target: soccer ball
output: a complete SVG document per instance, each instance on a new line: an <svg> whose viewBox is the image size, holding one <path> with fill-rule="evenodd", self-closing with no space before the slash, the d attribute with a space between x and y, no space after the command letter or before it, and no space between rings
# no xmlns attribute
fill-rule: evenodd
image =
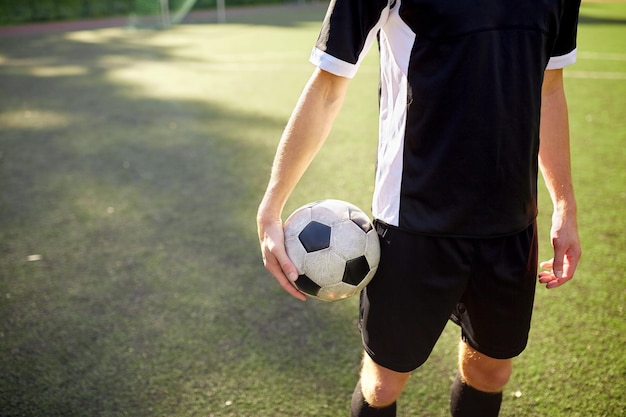
<svg viewBox="0 0 626 417"><path fill-rule="evenodd" d="M302 292L314 298L326 301L333 301L348 298L360 292L374 276L378 266L380 255L380 248L378 236L367 215L357 207L344 201L330 199L307 204L294 211L285 222L284 229L287 254L298 270L299 277L294 284Z"/></svg>

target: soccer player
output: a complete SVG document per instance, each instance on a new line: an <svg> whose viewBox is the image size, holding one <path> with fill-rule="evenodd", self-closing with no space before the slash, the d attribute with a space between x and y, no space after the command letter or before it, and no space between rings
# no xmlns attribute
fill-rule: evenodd
<svg viewBox="0 0 626 417"><path fill-rule="evenodd" d="M360 324L364 348L362 370L352 398L351 416L395 416L397 400L412 371L425 362L450 316L461 328L459 370L451 390L451 415L489 417L499 413L504 388L512 372L512 359L526 347L537 276L537 172L541 169L554 206L551 234L554 258L542 263L538 280L548 288L558 287L573 277L581 253L576 220L576 206L570 171L568 116L561 69L575 61L577 24L580 0L332 0L310 59L317 67L303 91L279 143L268 186L258 211L258 228L265 267L288 293L303 301L306 297L291 284L298 275L284 248L281 215L285 202L326 138L341 107L349 83L371 45L378 40L380 52L380 116L378 156L372 210L381 243L381 261L377 274L361 295Z"/></svg>

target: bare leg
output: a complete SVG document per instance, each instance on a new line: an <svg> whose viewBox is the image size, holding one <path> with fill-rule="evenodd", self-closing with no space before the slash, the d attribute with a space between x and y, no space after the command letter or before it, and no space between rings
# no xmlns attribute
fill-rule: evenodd
<svg viewBox="0 0 626 417"><path fill-rule="evenodd" d="M480 353L461 341L459 352L459 372L452 386L450 406L452 417L494 417L498 416L502 399L502 392L512 373L512 359L495 359Z"/></svg>
<svg viewBox="0 0 626 417"><path fill-rule="evenodd" d="M395 402L402 392L407 381L411 373L401 373L383 367L377 364L365 353L363 362L360 379L355 389L353 396L351 407L351 417L392 417L396 415L396 407Z"/></svg>
<svg viewBox="0 0 626 417"><path fill-rule="evenodd" d="M501 392L507 384L512 373L512 359L495 359L480 353L462 341L459 348L459 367L462 379L471 386L476 389L484 392L495 393Z"/></svg>

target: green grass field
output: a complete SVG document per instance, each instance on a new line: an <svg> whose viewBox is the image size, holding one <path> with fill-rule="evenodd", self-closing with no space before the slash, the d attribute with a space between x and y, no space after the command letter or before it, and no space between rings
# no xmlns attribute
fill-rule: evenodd
<svg viewBox="0 0 626 417"><path fill-rule="evenodd" d="M0 38L0 416L72 416L333 417L346 415L360 360L356 299L330 304L312 301L301 303L288 297L262 268L255 230L255 214L281 130L312 68L307 60L325 10L321 6L274 7L230 14L228 25L198 24L178 26L168 31L133 31L109 29ZM582 9L578 63L566 71L572 133L573 165L584 254L576 280L557 290L538 289L534 326L527 351L517 360L515 373L507 389L501 415L519 417L626 416L626 341L624 273L626 262L626 3L585 3ZM329 197L346 199L366 209L370 203L376 141L377 63L373 52L352 84L345 107L328 142L289 202L287 212L308 201ZM446 417L449 385L454 376L458 329L449 325L429 361L415 373L400 403L399 416ZM541 190L541 259L549 258L548 232L551 210L548 194Z"/></svg>

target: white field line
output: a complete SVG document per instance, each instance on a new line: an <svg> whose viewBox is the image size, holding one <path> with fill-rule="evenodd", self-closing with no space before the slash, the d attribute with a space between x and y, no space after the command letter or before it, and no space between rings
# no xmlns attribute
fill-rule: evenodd
<svg viewBox="0 0 626 417"><path fill-rule="evenodd" d="M595 52L579 51L577 54L578 57L582 59L601 60L626 61L626 54L620 53L607 53Z"/></svg>
<svg viewBox="0 0 626 417"><path fill-rule="evenodd" d="M583 71L565 70L563 74L566 78L589 79L596 79L619 80L626 80L626 72L609 72L587 71Z"/></svg>
<svg viewBox="0 0 626 417"><path fill-rule="evenodd" d="M614 72L592 71L579 71L572 69L566 69L564 72L564 76L569 78L590 79L626 80L626 72L620 72L622 71ZM622 53L609 53L585 51L579 51L576 56L582 60L620 61L626 62L626 54Z"/></svg>

